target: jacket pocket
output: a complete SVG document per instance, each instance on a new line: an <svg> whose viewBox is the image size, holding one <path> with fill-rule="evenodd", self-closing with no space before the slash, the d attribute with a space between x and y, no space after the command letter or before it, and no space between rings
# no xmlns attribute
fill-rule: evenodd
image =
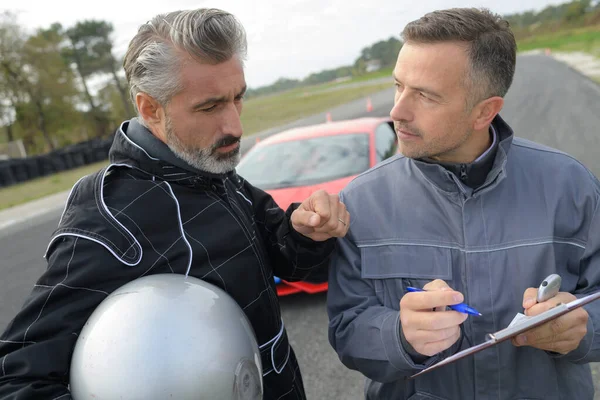
<svg viewBox="0 0 600 400"><path fill-rule="evenodd" d="M395 309L399 309L399 301L408 286L421 288L426 284L436 279L444 280L449 286L453 287L452 282L453 275L452 270L452 256L451 249L447 248L431 246L386 244L384 245L370 245L360 247L362 262L362 278L372 280L379 298L384 305Z"/></svg>

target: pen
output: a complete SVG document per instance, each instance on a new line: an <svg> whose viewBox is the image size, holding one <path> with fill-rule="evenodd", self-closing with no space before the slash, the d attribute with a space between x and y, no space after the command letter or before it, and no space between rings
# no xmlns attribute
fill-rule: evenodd
<svg viewBox="0 0 600 400"><path fill-rule="evenodd" d="M447 306L450 308L456 311L472 315L481 316L482 314L473 308L463 303ZM407 291L410 292L421 292L425 291L425 290L413 287L407 287Z"/></svg>

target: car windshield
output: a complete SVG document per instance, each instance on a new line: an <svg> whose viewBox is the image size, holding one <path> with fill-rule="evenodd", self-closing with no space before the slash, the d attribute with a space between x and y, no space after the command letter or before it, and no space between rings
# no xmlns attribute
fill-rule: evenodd
<svg viewBox="0 0 600 400"><path fill-rule="evenodd" d="M254 185L264 190L288 187L311 185L355 175L365 171L369 168L369 135L364 133L325 136L315 138L282 142L253 148L248 153L242 160L237 169L238 174Z"/></svg>

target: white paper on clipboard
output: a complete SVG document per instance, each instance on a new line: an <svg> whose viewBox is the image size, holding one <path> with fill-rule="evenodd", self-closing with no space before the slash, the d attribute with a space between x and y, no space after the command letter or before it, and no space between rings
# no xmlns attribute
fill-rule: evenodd
<svg viewBox="0 0 600 400"><path fill-rule="evenodd" d="M507 328L488 335L488 339L482 343L461 351L415 374L407 379L411 379L448 364L471 355L509 339L552 320L573 310L600 298L600 291L565 304L561 304L556 307L536 316L523 318L518 315Z"/></svg>

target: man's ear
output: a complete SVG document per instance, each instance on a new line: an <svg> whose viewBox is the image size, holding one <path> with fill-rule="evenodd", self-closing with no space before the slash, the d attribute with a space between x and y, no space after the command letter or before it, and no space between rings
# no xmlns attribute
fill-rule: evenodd
<svg viewBox="0 0 600 400"><path fill-rule="evenodd" d="M164 130L165 126L165 111L159 102L147 93L139 92L136 96L136 103L140 116L144 121L150 131L162 141L166 141L166 135Z"/></svg>
<svg viewBox="0 0 600 400"><path fill-rule="evenodd" d="M143 118L147 123L151 125L160 123L162 118L160 111L162 107L156 99L146 93L140 92L136 94L136 104L141 118Z"/></svg>
<svg viewBox="0 0 600 400"><path fill-rule="evenodd" d="M495 117L501 110L504 104L504 98L497 96L495 96L484 100L476 105L473 111L475 117L474 122L473 129L477 131L487 128Z"/></svg>

